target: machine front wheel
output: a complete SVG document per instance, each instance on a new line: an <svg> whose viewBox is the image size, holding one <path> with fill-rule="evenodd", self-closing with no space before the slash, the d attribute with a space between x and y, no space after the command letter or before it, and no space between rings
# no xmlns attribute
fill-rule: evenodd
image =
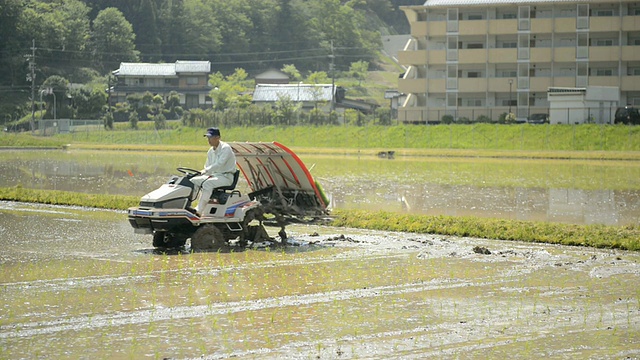
<svg viewBox="0 0 640 360"><path fill-rule="evenodd" d="M157 248L177 248L185 245L187 239L182 239L174 236L166 231L155 231L153 235L153 246Z"/></svg>
<svg viewBox="0 0 640 360"><path fill-rule="evenodd" d="M208 224L207 225L203 225L195 232L191 238L191 246L192 250L216 250L222 248L225 244L225 239L223 234L221 230L214 225Z"/></svg>

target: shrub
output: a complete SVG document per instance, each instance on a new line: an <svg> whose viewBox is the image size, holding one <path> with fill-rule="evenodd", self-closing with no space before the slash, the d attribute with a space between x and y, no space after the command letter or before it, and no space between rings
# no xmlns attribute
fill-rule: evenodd
<svg viewBox="0 0 640 360"><path fill-rule="evenodd" d="M103 122L105 129L109 129L109 130L113 129L114 118L112 113L111 112L107 112L104 116L103 118Z"/></svg>
<svg viewBox="0 0 640 360"><path fill-rule="evenodd" d="M165 129L166 127L166 117L162 114L158 114L153 116L154 123L155 127L155 129Z"/></svg>
<svg viewBox="0 0 640 360"><path fill-rule="evenodd" d="M444 124L450 124L454 122L454 119L452 115L447 114L442 116L441 121Z"/></svg>
<svg viewBox="0 0 640 360"><path fill-rule="evenodd" d="M139 122L138 113L135 111L134 111L129 114L129 121L131 128L137 130L138 128L138 120Z"/></svg>
<svg viewBox="0 0 640 360"><path fill-rule="evenodd" d="M476 122L481 123L491 123L492 121L488 116L484 115L481 115L477 117Z"/></svg>

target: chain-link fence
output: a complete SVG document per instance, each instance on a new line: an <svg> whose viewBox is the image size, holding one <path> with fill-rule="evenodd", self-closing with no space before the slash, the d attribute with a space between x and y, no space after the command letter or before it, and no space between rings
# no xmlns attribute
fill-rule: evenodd
<svg viewBox="0 0 640 360"><path fill-rule="evenodd" d="M104 129L102 120L74 119L42 119L36 121L37 128L35 133L42 136L48 136L56 134L87 132Z"/></svg>
<svg viewBox="0 0 640 360"><path fill-rule="evenodd" d="M456 109L432 108L400 109L397 120L401 123L421 124L454 123L465 124L478 123L529 122L535 114L547 114L550 124L582 124L586 123L603 124L616 124L616 114L619 107L598 106L600 107L577 107L529 108L504 107L494 108L460 108ZM510 111L513 115L513 120L507 117Z"/></svg>

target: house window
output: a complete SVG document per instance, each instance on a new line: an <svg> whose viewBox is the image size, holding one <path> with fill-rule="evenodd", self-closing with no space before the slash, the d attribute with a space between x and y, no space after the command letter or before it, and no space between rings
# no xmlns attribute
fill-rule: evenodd
<svg viewBox="0 0 640 360"><path fill-rule="evenodd" d="M504 13L506 14L502 14L502 19L515 19L517 18L517 14L515 13Z"/></svg>
<svg viewBox="0 0 640 360"><path fill-rule="evenodd" d="M468 44L467 45L467 49L481 49L483 48L483 44L481 43L470 43Z"/></svg>
<svg viewBox="0 0 640 360"><path fill-rule="evenodd" d="M517 48L517 43L516 41L513 41L509 42L503 42L501 48Z"/></svg>
<svg viewBox="0 0 640 360"><path fill-rule="evenodd" d="M483 18L482 14L469 14L468 16L468 20L482 20Z"/></svg>
<svg viewBox="0 0 640 360"><path fill-rule="evenodd" d="M468 72L467 77L470 78L479 78L481 77L481 73L479 72Z"/></svg>
<svg viewBox="0 0 640 360"><path fill-rule="evenodd" d="M186 94L185 97L185 105L187 109L196 108L199 106L199 96L196 94Z"/></svg>
<svg viewBox="0 0 640 360"><path fill-rule="evenodd" d="M138 78L137 80L137 84L142 85L144 85L144 78Z"/></svg>
<svg viewBox="0 0 640 360"><path fill-rule="evenodd" d="M171 84L171 79L167 78L164 79L164 84L167 85Z"/></svg>
<svg viewBox="0 0 640 360"><path fill-rule="evenodd" d="M186 80L187 85L197 85L198 83L198 77L187 77Z"/></svg>

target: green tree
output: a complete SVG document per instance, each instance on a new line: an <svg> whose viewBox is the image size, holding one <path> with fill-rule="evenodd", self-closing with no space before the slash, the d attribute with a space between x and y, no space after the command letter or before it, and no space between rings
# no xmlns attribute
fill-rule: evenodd
<svg viewBox="0 0 640 360"><path fill-rule="evenodd" d="M94 55L102 71L104 71L118 67L120 62L138 61L138 56L139 52L135 49L135 36L131 24L127 21L119 10L115 8L107 8L99 12L93 23L92 39L94 48Z"/></svg>
<svg viewBox="0 0 640 360"><path fill-rule="evenodd" d="M89 45L88 40L90 36L90 30L89 7L82 2L77 0L64 0L61 9L60 21L65 25L62 31L64 44L63 51L58 54L61 61L68 61L72 64L85 65L89 54Z"/></svg>
<svg viewBox="0 0 640 360"><path fill-rule="evenodd" d="M43 83L40 90L43 91L43 99L48 103L46 115L47 118L54 118L70 117L71 113L70 107L66 101L68 92L69 81L60 76L54 75L46 79ZM52 92L48 92L49 88Z"/></svg>
<svg viewBox="0 0 640 360"><path fill-rule="evenodd" d="M223 36L220 30L221 25L217 18L215 8L210 5L206 4L201 0L184 0L185 17L189 20L182 23L176 23L174 26L184 34L184 41L182 41L183 46L176 49L183 49L180 53L187 54L192 54L203 59L212 54L220 53L223 41Z"/></svg>
<svg viewBox="0 0 640 360"><path fill-rule="evenodd" d="M214 102L214 108L217 110L223 110L229 108L246 108L251 102L251 97L247 93L251 81L247 81L248 74L243 68L237 68L234 73L225 77L219 72L210 75L209 82L214 88L210 93L211 96Z"/></svg>
<svg viewBox="0 0 640 360"><path fill-rule="evenodd" d="M330 79L326 72L322 71L317 71L309 74L307 78L306 82L312 84L325 84L330 83Z"/></svg>
<svg viewBox="0 0 640 360"><path fill-rule="evenodd" d="M301 74L298 70L294 64L287 64L282 67L281 71L289 76L290 79L297 82L301 80L302 78Z"/></svg>
<svg viewBox="0 0 640 360"><path fill-rule="evenodd" d="M24 53L24 49L19 45L28 39L23 35L20 25L23 11L22 0L5 0L0 2L0 64L4 64L0 68L0 85L10 85L14 86L25 82L26 64L23 57Z"/></svg>
<svg viewBox="0 0 640 360"><path fill-rule="evenodd" d="M113 129L114 118L112 113L111 112L107 112L103 117L103 124L105 128L105 129L109 130Z"/></svg>
<svg viewBox="0 0 640 360"><path fill-rule="evenodd" d="M138 124L139 120L138 114L136 111L132 111L129 115L129 123L131 128L135 130L139 129L138 128Z"/></svg>
<svg viewBox="0 0 640 360"><path fill-rule="evenodd" d="M162 41L159 37L160 32L158 26L156 2L152 0L138 0L139 4L135 12L135 19L132 26L136 35L135 40L136 47L140 52L140 57L142 61L151 62L156 62L162 59L161 52L162 50L161 45Z"/></svg>
<svg viewBox="0 0 640 360"><path fill-rule="evenodd" d="M308 15L310 19L307 24L313 31L317 33L322 41L321 45L325 48L326 53L330 54L333 47L336 65L347 67L348 61L354 57L361 58L373 57L380 44L379 35L377 31L366 30L368 26L367 18L360 12L351 7L349 2L343 6L339 0L317 0L308 3Z"/></svg>
<svg viewBox="0 0 640 360"><path fill-rule="evenodd" d="M75 113L74 117L82 119L92 119L97 118L102 111L107 100L107 95L104 89L96 87L92 89L85 85L84 87L77 89L71 91L71 97L74 105Z"/></svg>
<svg viewBox="0 0 640 360"><path fill-rule="evenodd" d="M349 71L352 77L358 80L358 86L361 86L362 80L366 79L369 63L365 61L359 61L351 63Z"/></svg>
<svg viewBox="0 0 640 360"><path fill-rule="evenodd" d="M275 116L277 124L284 125L296 125L298 116L301 108L301 103L299 102L296 103L287 96L279 97L275 104Z"/></svg>

